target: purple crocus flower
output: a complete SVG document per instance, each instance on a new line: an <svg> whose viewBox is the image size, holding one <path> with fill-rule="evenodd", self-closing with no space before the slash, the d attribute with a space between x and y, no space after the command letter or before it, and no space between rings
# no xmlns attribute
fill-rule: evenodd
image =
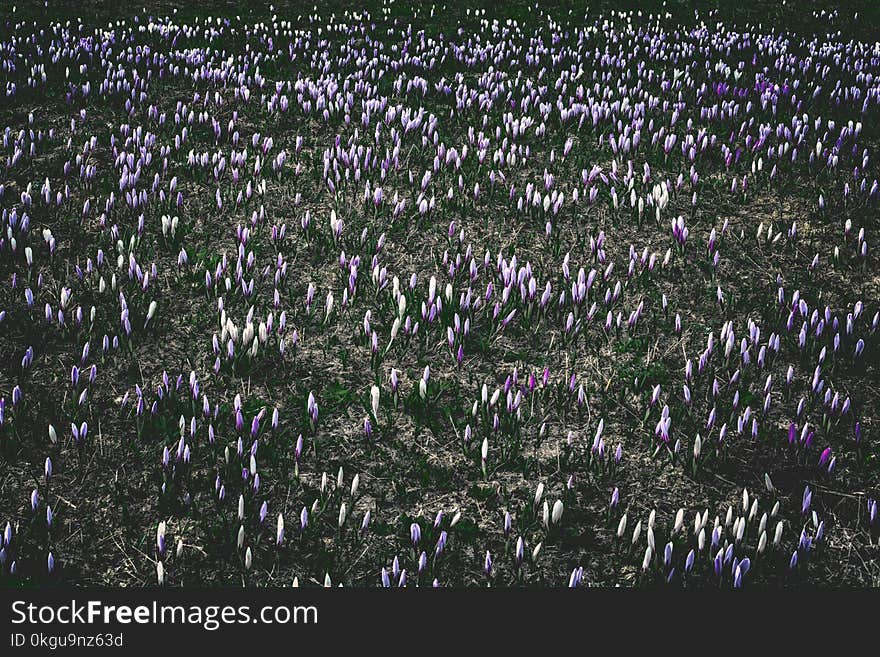
<svg viewBox="0 0 880 657"><path fill-rule="evenodd" d="M802 504L802 513L805 514L809 511L811 504L812 496L812 492L807 484L804 490Z"/></svg>
<svg viewBox="0 0 880 657"><path fill-rule="evenodd" d="M695 553L693 549L691 549L688 554L686 558L685 567L685 572L689 574L693 568L695 557Z"/></svg>

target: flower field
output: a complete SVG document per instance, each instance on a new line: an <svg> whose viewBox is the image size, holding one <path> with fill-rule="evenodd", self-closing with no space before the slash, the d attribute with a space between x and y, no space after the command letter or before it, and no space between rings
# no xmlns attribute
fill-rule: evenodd
<svg viewBox="0 0 880 657"><path fill-rule="evenodd" d="M876 248L880 199L880 9L873 3L567 3L410 3L373 0L363 5L229 2L207 8L173 2L52 2L0 7L0 577L3 585L443 587L482 586L723 588L880 585L880 270Z"/></svg>

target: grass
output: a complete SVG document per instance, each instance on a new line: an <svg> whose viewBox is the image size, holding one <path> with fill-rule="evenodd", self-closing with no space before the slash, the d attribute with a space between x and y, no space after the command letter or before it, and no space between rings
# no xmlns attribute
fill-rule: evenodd
<svg viewBox="0 0 880 657"><path fill-rule="evenodd" d="M375 146L373 127L355 132L362 109L325 119L295 110L282 117L235 97L234 88L180 75L151 80L148 97L127 116L124 93L65 103L63 83L27 90L21 67L17 97L0 101L0 125L26 130L29 110L58 133L36 157L3 172L5 209L28 187L53 179L86 136L97 136L95 180L70 179L71 199L58 208L34 203L32 225L51 228L59 247L51 258L39 251L43 286L33 310L22 304L22 259L0 258L2 281L19 274L19 288L2 285L0 307L10 309L0 339L11 365L0 369L0 397L22 384L26 403L2 429L0 507L20 538L19 577L5 582L144 585L155 582L155 525L166 519L170 538L183 540L183 556L167 558L168 583L180 585L323 583L325 573L347 585L374 585L397 554L414 574L408 527L420 521L429 555L438 537L430 524L441 509L451 545L433 572L444 585L484 585L482 557L493 552L497 584L564 585L572 568L584 564L592 584L659 584L662 576L640 574L640 557L613 537L624 508L634 524L655 508L665 532L679 507L721 515L747 489L760 492L767 472L779 488L789 545L800 531L799 498L808 483L830 528L826 551L794 579L785 578L787 555L775 555L756 577L763 584L877 585L876 549L864 517L866 500L878 487L876 337L859 364L842 357L826 365L835 390L851 398L868 440L856 447L845 422L821 430L820 439L841 456L837 476L825 478L783 443L799 395L808 388L816 350L800 357L792 333L766 371L782 382L789 361L798 367L797 384L787 397L774 391L774 405L756 440L743 433L715 454L719 426L739 414L725 390L705 463L694 474L685 460L657 447L652 433L664 401L644 415L652 387L660 384L665 400L680 398L686 360L698 361L708 335L733 320L739 341L752 318L765 336L785 325L775 301L778 276L810 304L844 316L860 298L875 312L878 286L874 253L864 265L840 237L846 217L872 234L876 206L843 204L835 193L850 172L819 173L802 162L782 170L783 186L758 176L750 193L730 193L730 177L749 175L749 158L727 169L718 156L701 163L700 182L673 196L668 216L685 215L691 235L686 249L653 274L625 275L630 247L662 256L670 242L669 224L613 207L604 187L596 204L563 204L547 241L544 210L519 211L507 188L543 187L543 168L568 184L596 162L609 170L613 152L588 122L579 130L550 116L546 136L518 140L532 155L492 192L485 163L440 170L430 184L440 206L423 217L416 211L417 182L435 156L415 132L402 136L401 167L389 169L382 190L410 201L402 214L361 202L364 181L341 178L334 194L320 177L325 149ZM96 274L79 280L74 270L101 249L114 261L118 244L97 217L112 190L119 206L111 212L126 259L141 211L126 208L108 139L125 140L119 124L144 125L164 145L173 145L177 101L208 111L224 128L236 111L243 144L257 131L291 156L281 176L265 174L266 192L235 206L252 159L234 184L228 169L237 147L196 119L186 144L168 155L184 203L149 197L143 230L132 252L143 269L155 263L160 274L146 291L116 270L132 316L132 337L121 335L115 292L100 292ZM551 40L549 19L583 11L574 3L509 3L453 3L434 14L399 3L372 6L376 36L389 50L405 29L466 45L466 34L492 34L466 7L522 22L525 35ZM449 262L480 260L489 249L492 262L472 286L474 299L483 295L497 257L528 265L555 290L550 307L528 316L515 287L495 319L490 312L463 310L457 297L469 284L467 270L454 274L455 293L434 323L419 314L433 275L443 296ZM414 63L400 70L401 91L390 74L374 84L393 103L439 117L445 143L459 149L486 113L477 104L457 109L454 95L405 93L405 83L418 76L459 81L478 92L489 61L464 66L465 51L427 72ZM273 336L255 357L240 353L214 374L211 335L218 331L217 287L228 316L241 326L252 307L256 324L284 308L300 339L281 356ZM698 3L708 23L761 24L799 36L826 29L809 10L825 3ZM325 49L300 44L296 62L270 54L260 68L268 83L320 75L325 61L335 75L357 81L362 65L344 58L343 38L331 32ZM501 431L491 431L491 414L474 419L471 408L485 382L490 393L514 376L540 375L547 366L553 383L530 397L522 416L500 412ZM234 36L181 38L188 47L213 47L214 62L266 43L242 30L273 15L267 4L226 2L209 14L236 18ZM64 21L81 16L90 29L122 18L118 3L91 2L0 9L3 41L13 32L10 20ZM672 404L674 435L687 453L711 406L710 380L730 381L736 363L714 360L695 385L692 408ZM560 268L568 252L571 271L597 269L597 317L566 333L567 308L553 308L559 291L572 291ZM386 289L377 293L370 262L381 234L386 238L377 264L405 288L412 272L419 281L407 304L421 332L387 343L397 310ZM41 304L57 299L63 285L72 286L84 311L96 306L96 322L61 329L42 320ZM259 494L240 474L248 466L248 422L263 408L282 417L278 431L262 430L258 451L262 479ZM502 524L504 510L512 513L530 551L542 541L542 555L519 576ZM162 448L177 449L180 416L199 418L191 465L162 467ZM656 180L690 175L684 157L645 149L636 155L636 172L648 163ZM254 230L243 252L255 255L243 279L255 282L253 296L222 288L226 275L234 280L238 225ZM854 38L869 38L875 2L849 3L832 24ZM99 375L83 407L67 378L88 340ZM547 500L565 499L565 524L554 533L543 528L532 503L537 482L545 483ZM632 329L606 329L602 295L621 280L621 300L610 307L623 319L643 300L646 313ZM153 1L126 16L171 16L178 25L205 16L206 9ZM455 312L471 321L460 367L445 340ZM625 458L619 468L592 455L591 443L601 417L609 450L620 443ZM738 408L760 407L764 374L746 370ZM374 441L363 437L371 383L382 387L382 407ZM35 486L56 512L51 532L33 518L27 498ZM705 249L709 231L729 221L721 263L714 269ZM339 266L340 251L362 257L355 294L342 306L349 271ZM300 6L277 1L274 12L305 29L317 30ZM607 259L617 267L607 285L589 243L602 231ZM186 392L191 370L218 415L214 422ZM241 524L257 557L249 572L235 541ZM141 420L120 399L143 388L148 412ZM165 213L181 217L176 240L163 239L158 218ZM369 309L382 357L374 356L360 324ZM282 511L289 531L284 550L274 549L274 519ZM157 398L163 371L184 380L180 391ZM519 56L508 72L536 81L540 70ZM72 443L68 426L88 421L91 438L80 448ZM689 2L665 5L684 26L695 23ZM754 239L760 221L784 235L776 245ZM864 144L877 145L876 108L864 120ZM843 123L853 116L853 105L816 108ZM35 364L25 376L17 363L27 345L37 346ZM338 241L327 230L331 207L347 224ZM321 411L316 429L309 423L305 401L313 391ZM226 254L228 269L206 293L203 274L213 275ZM388 382L391 366L401 374L400 394L393 401ZM227 172L215 184L213 154L227 157ZM104 335L120 337L120 350L99 354ZM234 428L234 395L241 394L244 430ZM363 177L377 181L386 142ZM740 127L738 119L711 126L721 138ZM208 167L188 165L188 150L209 155ZM572 158L560 159L565 137L578 137ZM83 106L88 116L70 136L69 119ZM480 442L490 440L488 472L481 472ZM348 503L349 524L341 531L336 523L341 502ZM151 300L158 300L157 322L142 328ZM589 17L605 14L618 3L591 3ZM417 387L426 365L432 368L425 400ZM343 6L330 2L319 10L342 21ZM47 455L56 467L50 486L41 475ZM49 548L59 556L56 572L44 573ZM147 114L151 103L169 119L162 127ZM609 517L608 498L619 487L622 503ZM298 519L303 508L310 510L309 527L300 536ZM155 35L141 38L162 53L170 48ZM268 228L284 224L287 237L273 242ZM335 310L323 320L327 291L334 291ZM317 288L311 314L304 303L310 282ZM277 254L290 266L275 285ZM373 516L370 532L357 530L367 509ZM500 123L501 105L488 112L490 129ZM357 497L346 493L356 472L362 484ZM824 265L811 274L806 267L818 251ZM448 236L449 222L466 235L464 243ZM60 432L57 445L45 438L49 422ZM843 246L843 259L832 264L830 245ZM240 523L235 509L240 494L248 512ZM177 268L179 248L186 248L190 265ZM300 435L305 445L297 467L293 450ZM502 329L499 321L516 307L517 319ZM257 522L257 508L268 502L268 521ZM815 208L819 191L829 200L825 212ZM723 308L715 302L716 285L727 293ZM96 210L79 222L85 198ZM800 239L786 236L792 221L798 221ZM569 63L547 67L552 81ZM687 585L712 583L704 571ZM660 3L629 3L647 13ZM217 210L213 191L220 187L224 209ZM308 233L300 228L306 211L313 219ZM690 206L691 188L701 197L696 210ZM468 445L462 437L469 423L475 434ZM659 309L663 293L670 299L669 313ZM217 477L225 487L225 500L218 500ZM753 45L738 57L759 56ZM672 328L676 312L685 328ZM333 482L342 467L343 487Z"/></svg>

